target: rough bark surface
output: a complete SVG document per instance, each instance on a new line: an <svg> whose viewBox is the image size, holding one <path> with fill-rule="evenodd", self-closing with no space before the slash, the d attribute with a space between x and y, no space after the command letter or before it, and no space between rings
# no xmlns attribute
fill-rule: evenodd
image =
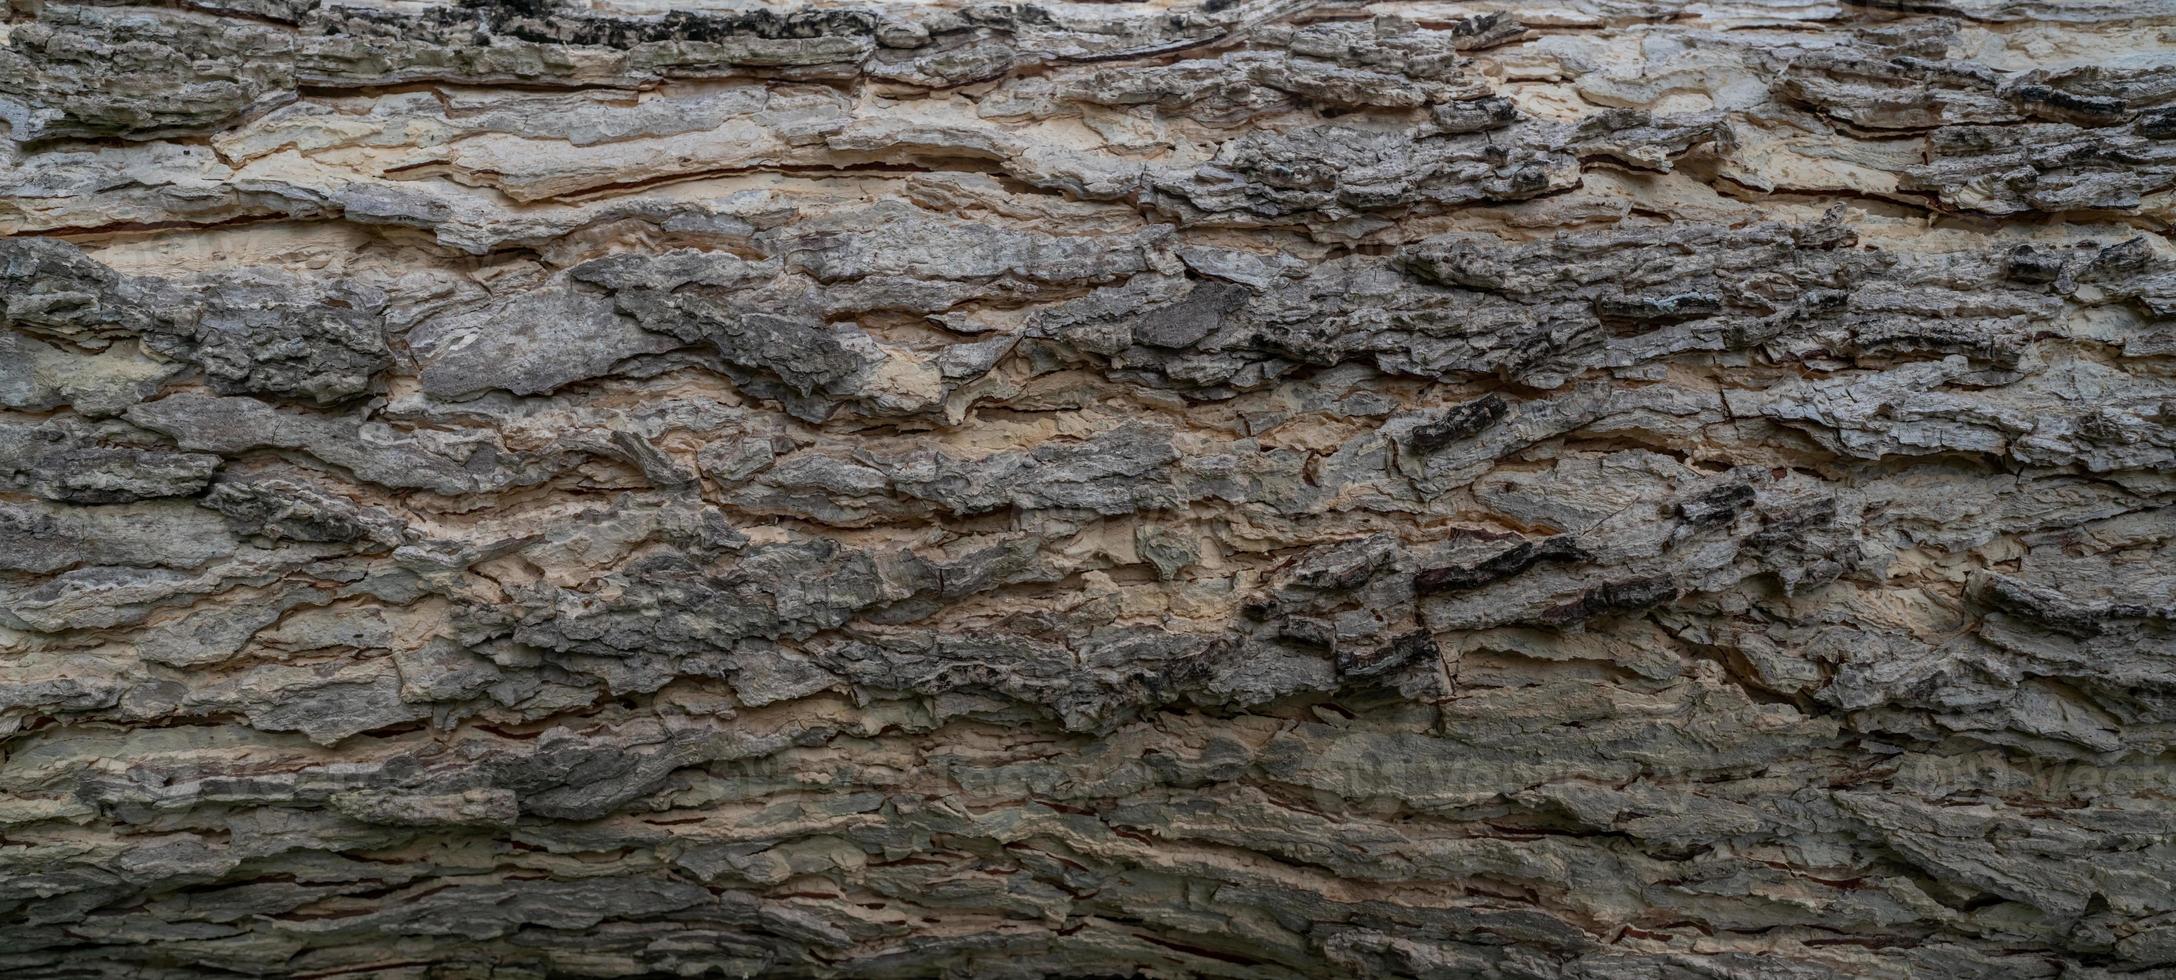
<svg viewBox="0 0 2176 980"><path fill-rule="evenodd" d="M0 975L11 978L1046 977L2116 978L2176 975L2176 0L1641 0L810 5L292 0L14 1L0 44L0 812Z"/></svg>

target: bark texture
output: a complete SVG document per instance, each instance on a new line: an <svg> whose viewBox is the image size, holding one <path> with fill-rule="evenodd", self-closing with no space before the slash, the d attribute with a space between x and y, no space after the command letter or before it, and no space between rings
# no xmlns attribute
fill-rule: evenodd
<svg viewBox="0 0 2176 980"><path fill-rule="evenodd" d="M2173 0L1636 0L845 5L257 0L14 2L0 44L0 754L0 974L10 978L1044 977L2107 978L2176 976L2176 10Z"/></svg>

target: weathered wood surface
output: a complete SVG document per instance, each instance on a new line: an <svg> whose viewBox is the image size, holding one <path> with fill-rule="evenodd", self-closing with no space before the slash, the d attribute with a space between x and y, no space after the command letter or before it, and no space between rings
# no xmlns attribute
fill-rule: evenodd
<svg viewBox="0 0 2176 980"><path fill-rule="evenodd" d="M842 977L2166 978L2176 953L2176 9L2171 0L1567 0L1563 2L617 6L307 0L15 3L0 39L0 638L0 974L10 978L835 976Z"/></svg>

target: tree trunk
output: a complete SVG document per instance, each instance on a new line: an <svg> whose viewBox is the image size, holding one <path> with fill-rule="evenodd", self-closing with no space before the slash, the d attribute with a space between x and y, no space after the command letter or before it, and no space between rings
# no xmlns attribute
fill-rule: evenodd
<svg viewBox="0 0 2176 980"><path fill-rule="evenodd" d="M868 6L368 0L17 1L0 36L0 303L0 974L10 978L1078 977L2101 978L2176 971L2176 66L2176 0L1567 0L1562 5L1264 1Z"/></svg>

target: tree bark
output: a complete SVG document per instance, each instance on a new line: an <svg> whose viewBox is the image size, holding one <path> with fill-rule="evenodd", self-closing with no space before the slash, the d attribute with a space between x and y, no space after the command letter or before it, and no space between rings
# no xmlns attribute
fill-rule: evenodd
<svg viewBox="0 0 2176 980"><path fill-rule="evenodd" d="M1247 1L872 6L341 0L17 1L0 36L0 304L0 974L12 978L1076 977L2111 978L2176 974L2176 111L2173 0L1567 0L1559 5Z"/></svg>

